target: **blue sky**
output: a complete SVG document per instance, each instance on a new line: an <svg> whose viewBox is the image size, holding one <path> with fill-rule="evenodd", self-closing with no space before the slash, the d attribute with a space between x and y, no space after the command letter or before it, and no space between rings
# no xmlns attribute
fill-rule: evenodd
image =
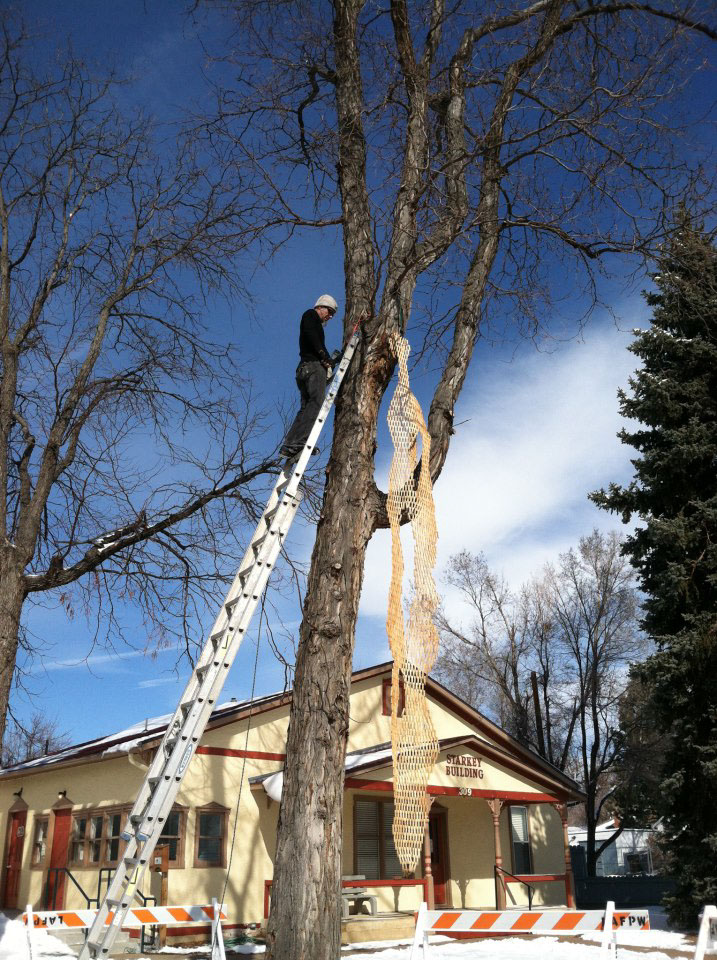
<svg viewBox="0 0 717 960"><path fill-rule="evenodd" d="M647 323L646 309L637 291L629 296L616 287L610 297L616 318L596 312L581 340L544 343L541 349L522 341L495 348L481 343L455 417L457 427L446 467L435 491L439 532L438 575L451 554L463 548L480 551L516 585L596 526L610 530L619 524L587 502L587 492L611 481L626 481L631 473L628 450L618 440L617 388L625 385L636 359L626 351L631 328ZM15 701L21 717L40 707L77 743L173 709L189 671L185 660L178 665L174 649L147 652L148 638L130 605L118 606L127 631L134 639L131 648L91 648L94 610L75 610L72 619L51 594L27 613L26 624L44 646L26 681L32 697ZM219 15L203 17L200 30L176 0L125 0L120 4L73 0L61 5L49 0L28 0L21 6L28 25L40 30L37 57L61 56L62 38L70 35L74 52L101 66L114 62L120 75L130 78L121 96L166 120L179 106L208 105L201 72L208 67L204 50L224 29ZM322 292L332 292L340 301L343 288L343 254L338 233L295 239L269 266L252 269L245 278L252 292L252 303L212 303L207 318L218 338L236 339L264 403L278 412L293 406L298 315ZM369 547L355 654L357 668L389 658L384 626L390 556L387 532L378 533ZM272 592L268 623L289 658L301 615L296 594ZM259 617L240 651L222 697L242 699L250 695ZM262 637L256 694L283 688L284 673ZM290 552L297 561L308 564L313 542L313 525L300 520L291 531ZM377 459L378 478L384 484L392 451L382 428ZM429 377L418 370L413 387L427 406ZM560 323L582 312L582 303L562 303ZM278 415L266 437L271 445L282 438ZM339 345L337 325L326 334L331 347Z"/></svg>

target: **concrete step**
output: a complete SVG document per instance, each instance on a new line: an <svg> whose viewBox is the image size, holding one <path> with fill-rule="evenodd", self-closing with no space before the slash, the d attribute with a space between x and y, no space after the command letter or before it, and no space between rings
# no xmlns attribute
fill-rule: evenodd
<svg viewBox="0 0 717 960"><path fill-rule="evenodd" d="M115 939L110 956L123 956L129 954L140 954L140 943L139 939L133 938L125 931L120 931ZM86 931L82 929L74 929L66 930L52 930L51 935L60 940L70 948L79 952L80 947L84 944Z"/></svg>
<svg viewBox="0 0 717 960"><path fill-rule="evenodd" d="M356 944L372 941L412 939L415 929L415 915L411 913L399 913L375 915L357 915L341 920L341 945Z"/></svg>

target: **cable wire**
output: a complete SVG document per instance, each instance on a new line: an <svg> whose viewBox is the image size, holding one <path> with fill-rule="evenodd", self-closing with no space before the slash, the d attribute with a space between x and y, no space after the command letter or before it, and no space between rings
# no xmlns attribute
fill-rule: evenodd
<svg viewBox="0 0 717 960"><path fill-rule="evenodd" d="M265 606L268 584L263 593L255 647L255 654L250 699L249 704L250 708L246 732L244 754L242 762L239 789L234 810L234 820L229 854L219 907L220 913L224 905L224 901L228 885L234 850L238 821L238 817L243 785L249 737L251 726L259 653L262 624L265 614ZM211 943L211 948L213 953L218 938L221 934L221 925L217 922L215 934Z"/></svg>

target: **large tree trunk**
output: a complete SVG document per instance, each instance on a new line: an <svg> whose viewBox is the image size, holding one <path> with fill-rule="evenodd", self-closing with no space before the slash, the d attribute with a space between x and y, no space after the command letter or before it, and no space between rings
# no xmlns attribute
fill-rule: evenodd
<svg viewBox="0 0 717 960"><path fill-rule="evenodd" d="M8 543L0 551L0 745L3 739L17 653L21 613L24 597L23 573L17 568L16 549Z"/></svg>
<svg viewBox="0 0 717 960"><path fill-rule="evenodd" d="M286 762L269 929L269 956L275 960L335 960L340 950L340 890L342 841L343 769L348 727L348 711L354 638L366 548L372 532L373 511L368 502L373 482L373 460L378 407L393 366L359 357L345 384L336 416L335 432L343 441L334 447L304 607L287 744Z"/></svg>
<svg viewBox="0 0 717 960"><path fill-rule="evenodd" d="M385 317L371 317L375 287L371 220L365 181L366 148L361 122L363 99L360 66L356 44L356 24L363 0L348 0L335 6L334 35L337 51L336 81L341 165L341 189L345 259L347 335L354 319L363 316L363 337L336 403L333 446L304 605L289 726L267 945L269 960L335 960L340 951L340 906L344 769L353 650L366 547L375 527L372 499L378 409L395 365L385 342Z"/></svg>

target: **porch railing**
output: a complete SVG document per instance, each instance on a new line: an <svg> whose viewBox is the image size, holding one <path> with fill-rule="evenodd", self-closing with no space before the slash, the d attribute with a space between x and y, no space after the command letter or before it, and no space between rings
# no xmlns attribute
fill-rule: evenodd
<svg viewBox="0 0 717 960"><path fill-rule="evenodd" d="M60 887L60 876L64 874L75 886L84 900L87 909L91 909L93 903L97 903L96 899L89 896L79 883L70 870L66 867L49 867L46 881L44 899L44 910L57 910L57 904L58 890ZM53 880L51 883L51 876Z"/></svg>
<svg viewBox="0 0 717 960"><path fill-rule="evenodd" d="M526 887L528 896L528 909L532 911L532 901L535 888L523 878L514 875L495 863L494 868L495 889L496 897L496 906L500 901L498 895L498 883L501 882L501 874L506 876Z"/></svg>
<svg viewBox="0 0 717 960"><path fill-rule="evenodd" d="M108 887L115 869L106 867L99 870L97 884L97 893L95 897L90 897L68 867L54 867L48 869L44 897L44 910L56 910L60 875L67 877L77 889L84 900L87 909L92 909L93 905L98 909L101 898L101 891L104 875L108 875L106 881ZM140 929L140 952L153 946L156 940L156 928L143 925ZM146 896L136 889L134 895L145 908L149 904L156 906L156 898L152 895Z"/></svg>

